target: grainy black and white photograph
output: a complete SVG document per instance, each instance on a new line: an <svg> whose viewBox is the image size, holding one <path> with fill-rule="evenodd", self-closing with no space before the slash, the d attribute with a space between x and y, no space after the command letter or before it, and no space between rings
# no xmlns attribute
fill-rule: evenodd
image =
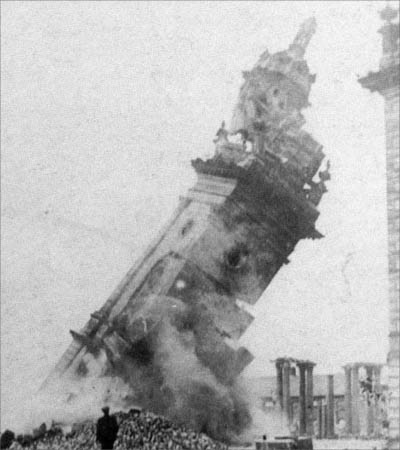
<svg viewBox="0 0 400 450"><path fill-rule="evenodd" d="M1 6L1 379L0 448L14 450L399 450L399 4L390 1L2 1Z"/></svg>

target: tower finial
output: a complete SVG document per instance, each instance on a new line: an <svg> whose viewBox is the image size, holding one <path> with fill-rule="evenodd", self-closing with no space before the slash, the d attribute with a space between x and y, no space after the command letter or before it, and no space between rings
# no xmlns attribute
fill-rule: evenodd
<svg viewBox="0 0 400 450"><path fill-rule="evenodd" d="M398 13L398 11L391 7L389 3L388 3L384 9L380 11L380 15L381 19L388 23L389 23L397 17Z"/></svg>
<svg viewBox="0 0 400 450"><path fill-rule="evenodd" d="M398 15L398 10L391 7L389 2L384 9L380 11L380 18L386 22L384 24L379 31L382 35L382 49L383 53L380 64L381 67L398 66L399 50L399 23L394 21Z"/></svg>
<svg viewBox="0 0 400 450"><path fill-rule="evenodd" d="M298 32L292 44L290 45L289 50L293 57L298 58L302 58L309 43L312 37L316 30L317 23L315 17L310 17L301 24Z"/></svg>

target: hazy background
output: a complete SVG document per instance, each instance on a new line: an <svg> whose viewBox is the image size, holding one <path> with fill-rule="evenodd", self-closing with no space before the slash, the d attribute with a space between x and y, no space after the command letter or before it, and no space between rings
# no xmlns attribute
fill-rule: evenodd
<svg viewBox="0 0 400 450"><path fill-rule="evenodd" d="M311 94L312 107L306 112L307 128L323 145L332 166L332 180L320 206L321 215L316 227L326 236L322 241L302 241L254 309L256 320L242 340L256 358L245 374L252 376L274 373L270 360L283 355L307 358L317 362L317 373L338 372L344 363L359 360L385 362L387 347L387 316L385 176L383 101L378 94L370 94L357 83L357 76L377 69L381 51L378 29L382 26L378 13L384 2L91 2L2 2L2 238L1 379L2 427L11 426L23 404L33 394L71 340L68 330L81 328L93 310L99 308L176 206L179 196L196 181L189 159L213 154L212 139L222 120L229 120L242 80L240 71L250 69L266 47L273 52L287 48L302 21L314 14L319 26L306 54L312 72L318 75Z"/></svg>

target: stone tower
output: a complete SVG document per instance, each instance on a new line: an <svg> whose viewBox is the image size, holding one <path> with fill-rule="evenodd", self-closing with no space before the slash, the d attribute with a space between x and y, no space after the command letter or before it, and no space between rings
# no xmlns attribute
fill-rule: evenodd
<svg viewBox="0 0 400 450"><path fill-rule="evenodd" d="M301 110L307 106L310 89L314 80L303 57L307 45L315 29L315 20L305 21L289 50L270 55L266 50L251 71L244 73L244 80L229 132L223 123L216 136L214 157L208 160L195 159L192 163L199 180L180 201L174 215L99 311L95 312L80 332L71 331L73 341L44 384L49 387L54 382L65 379L83 380L91 375L119 378L132 387L131 401L144 407L182 420L212 436L228 440L232 433L238 433L249 424L249 416L235 390L237 377L252 360L252 355L237 343L253 319L243 306L257 301L301 239L322 237L314 227L318 216L317 206L326 189L325 183L329 178L328 168L319 172L324 155L319 144L303 129Z"/></svg>
<svg viewBox="0 0 400 450"><path fill-rule="evenodd" d="M399 228L399 205L400 199L399 176L399 78L399 23L394 23L399 12L387 6L380 14L385 23L380 31L383 37L383 53L380 63L379 71L371 73L359 80L363 86L373 92L378 92L383 96L385 104L386 159L387 185L388 232L389 238L388 244L389 260L389 352L387 360L389 369L389 435L392 448L399 449L399 369L399 357L400 353L399 342L400 337L399 328L399 281L400 277L399 246L400 235Z"/></svg>

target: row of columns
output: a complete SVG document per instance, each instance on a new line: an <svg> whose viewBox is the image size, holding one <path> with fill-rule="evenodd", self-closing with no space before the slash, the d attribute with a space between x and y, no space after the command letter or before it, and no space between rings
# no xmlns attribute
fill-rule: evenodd
<svg viewBox="0 0 400 450"><path fill-rule="evenodd" d="M289 423L293 421L291 404L290 381L290 375L293 369L292 364L294 363L299 368L299 412L300 418L299 422L300 430L300 435L313 435L314 410L313 407L314 403L313 388L313 369L316 364L310 361L295 360L288 358L280 358L275 361L277 373L277 385L278 401L283 412L287 418Z"/></svg>
<svg viewBox="0 0 400 450"><path fill-rule="evenodd" d="M379 384L380 378L381 365L360 363L344 365L345 377L345 411L346 433L348 435L358 436L360 433L360 384L359 371L361 367L365 368L367 379L375 381L375 384ZM373 401L371 404L367 405L367 435L373 435L375 431L375 406Z"/></svg>
<svg viewBox="0 0 400 450"><path fill-rule="evenodd" d="M277 376L277 392L279 404L290 425L294 421L291 401L290 378L297 365L299 375L299 434L311 436L314 434L314 406L313 383L313 369L315 365L312 361L295 360L290 358L280 358L275 361ZM346 430L347 436L360 436L360 406L361 402L359 368L365 369L367 379L376 386L380 381L381 365L368 363L349 364L344 367L345 373L345 394L344 403ZM317 412L318 436L326 438L335 438L335 408L334 375L327 375L327 385L326 396L325 400L321 400L316 403ZM367 402L366 431L369 436L376 434L375 423L375 401Z"/></svg>

